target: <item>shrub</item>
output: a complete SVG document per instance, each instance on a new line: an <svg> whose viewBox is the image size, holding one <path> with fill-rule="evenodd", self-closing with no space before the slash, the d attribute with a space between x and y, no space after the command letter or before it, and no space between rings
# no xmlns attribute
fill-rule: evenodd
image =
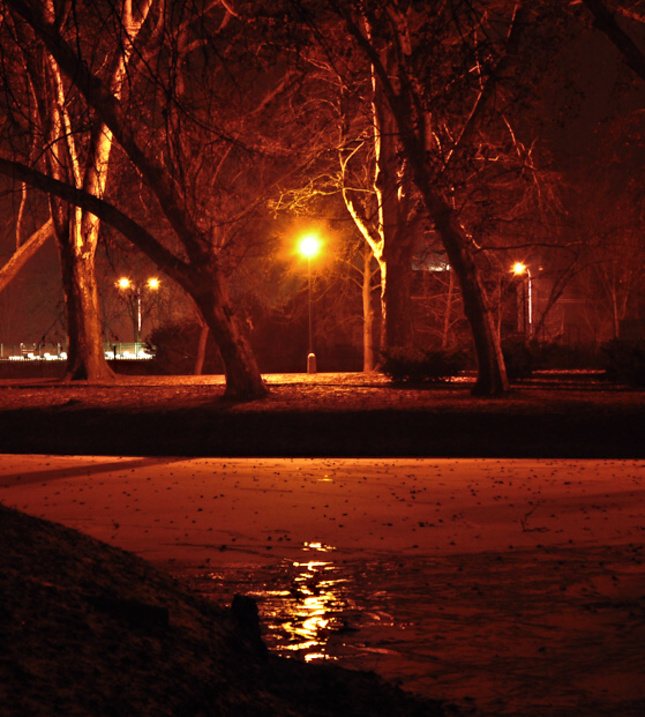
<svg viewBox="0 0 645 717"><path fill-rule="evenodd" d="M530 377L535 369L535 358L532 350L525 340L519 339L508 339L502 342L502 350L508 378L511 381Z"/></svg>
<svg viewBox="0 0 645 717"><path fill-rule="evenodd" d="M598 368L598 359L594 346L589 344L581 345L569 345L556 341L544 341L531 346L534 356L535 368L548 370L567 369L593 369Z"/></svg>
<svg viewBox="0 0 645 717"><path fill-rule="evenodd" d="M613 381L634 386L645 386L645 341L629 341L616 339L604 344L601 348L601 352L603 359L603 366L606 378Z"/></svg>
<svg viewBox="0 0 645 717"><path fill-rule="evenodd" d="M197 322L191 321L185 321L180 323L170 323L158 327L151 334L150 341L156 348L154 363L156 370L159 374L193 374L198 350L199 339L201 328ZM222 373L223 369L217 348L210 334L207 341L206 357L203 369L204 374Z"/></svg>
<svg viewBox="0 0 645 717"><path fill-rule="evenodd" d="M403 382L416 383L449 381L463 370L466 362L463 353L457 351L429 350L424 351L416 348L395 348L383 352L380 370L394 382Z"/></svg>

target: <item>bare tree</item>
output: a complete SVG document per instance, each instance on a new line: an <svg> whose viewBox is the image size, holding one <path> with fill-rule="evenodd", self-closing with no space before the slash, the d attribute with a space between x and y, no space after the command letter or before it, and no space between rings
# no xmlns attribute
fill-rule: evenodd
<svg viewBox="0 0 645 717"><path fill-rule="evenodd" d="M55 22L39 9L19 0L8 0L8 4L26 21L54 59L61 71L81 93L90 108L105 125L130 161L146 189L158 202L166 223L156 238L135 221L99 198L95 193L49 177L9 160L2 163L3 170L48 192L84 208L115 226L140 248L166 273L178 282L192 297L215 338L225 366L228 394L240 396L259 396L266 392L242 326L235 316L228 293L226 277L227 267L222 252L220 225L200 216L198 210L205 204L194 201L196 194L187 191L192 175L187 174L195 165L191 162L185 163L187 146L201 134L213 134L202 123L198 113L181 112L182 91L177 91L179 76L171 77L172 81L162 85L163 72L174 68L173 49L191 37L180 23L177 30L176 18L157 13L154 28L158 43L171 43L157 53L154 73L146 57L137 58L139 64L147 73L147 81L166 102L152 119L163 119L153 130L153 135L146 137L133 121L134 105L125 103L97 74L93 73L72 44L64 38ZM242 147L239 139L218 127L218 136L228 143L229 150ZM191 146L192 158L209 158L203 143ZM228 23L230 14L225 9L217 18L221 29ZM196 24L201 28L212 18L201 15ZM267 105L260 101L256 106L258 113ZM167 244L169 235L176 244L174 249ZM204 48L202 38L198 38L197 47ZM217 104L205 108L212 113ZM132 100L132 88L127 99Z"/></svg>
<svg viewBox="0 0 645 717"><path fill-rule="evenodd" d="M497 79L512 63L522 23L513 13L505 19L508 30L506 36L494 32L484 43L474 42L474 57L464 59L472 63L472 75L478 80L464 89L467 103L460 96L458 104L463 120L460 128L450 128L441 121L441 101L431 96L429 88L448 77L433 77L432 59L424 48L440 42L436 32L438 26L427 13L419 13L412 4L389 2L376 9L369 3L358 3L353 6L330 2L344 20L349 34L370 64L374 78L376 109L390 119L388 136L396 136L402 164L398 174L411 177L459 280L465 312L470 323L478 361L478 377L474 391L481 394L494 394L507 390L508 385L500 344L488 298L475 257L479 247L462 223L455 199L456 168L464 169L463 160L477 148L477 134L487 113L491 111L499 86ZM481 23L470 26L475 37L482 31ZM451 97L442 99L450 104Z"/></svg>
<svg viewBox="0 0 645 717"><path fill-rule="evenodd" d="M109 129L101 119L79 111L78 96L71 83L67 81L52 54L36 42L32 30L18 17L13 17L13 29L34 101L36 122L31 131L41 142L40 157L51 176L101 197L105 194L113 139ZM99 220L79 207L74 209L50 196L51 217L60 255L69 342L66 378L100 380L113 377L104 357L101 318L95 264L96 251L99 235ZM105 85L116 99L120 98L129 63L137 37L148 15L150 3L146 2L134 9L130 0L125 0L119 9L111 8L106 16L87 16L81 12L72 12L71 5L46 2L42 9L42 19L58 32L75 38L80 47L84 41L79 23L99 22L116 26L119 40L106 60L109 67L104 78ZM78 124L79 115L86 128Z"/></svg>

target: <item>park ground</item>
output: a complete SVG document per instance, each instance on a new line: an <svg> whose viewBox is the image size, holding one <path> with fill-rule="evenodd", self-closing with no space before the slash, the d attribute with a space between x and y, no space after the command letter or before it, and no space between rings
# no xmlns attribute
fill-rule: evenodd
<svg viewBox="0 0 645 717"><path fill-rule="evenodd" d="M577 372L561 374L541 374L518 384L503 398L478 398L471 395L469 380L423 387L393 386L380 374L276 374L265 376L270 393L264 400L233 402L225 400L222 376L119 376L115 382L102 385L64 385L52 379L0 380L0 453L63 453L81 455L293 456L440 457L645 458L645 392L605 383L595 374Z"/></svg>
<svg viewBox="0 0 645 717"><path fill-rule="evenodd" d="M40 699L67 700L104 702L114 683L113 667L127 658L114 646L114 620L126 651L131 643L128 667L136 699L163 699L149 686L155 670L167 680L166 696L203 689L203 674L191 660L202 648L194 622L226 635L232 673L217 673L231 688L224 714L257 714L261 702L271 714L432 714L436 703L407 703L381 685L346 681L343 673L299 672L296 683L310 687L289 692L295 676L266 670L227 633L230 611L204 617L196 592L216 606L229 605L235 593L251 594L258 602L265 640L276 652L375 672L463 714L584 715L642 715L645 699L641 685L645 582L642 558L645 395L574 374L557 381L545 376L518 386L506 400L477 400L460 384L418 390L359 375L269 377L270 398L243 404L225 402L220 378L123 378L119 385L66 387L44 381L4 382L0 390L1 457L0 502L63 524L129 552L125 554L73 537L52 525L30 524L27 515L11 513L6 536L2 575L13 582L2 592L36 595L65 604L63 631L48 612L26 599L13 601L2 614L8 627L30 624L29 641L14 640L14 681L36 679L48 670L44 654L56 657L54 632L91 651L83 664L64 663L79 675L76 694L57 694L51 678ZM179 666L164 658L146 665L145 650L170 638L129 628L120 608L133 602L140 606L172 605L178 621L173 636L186 657L179 680L167 679ZM246 707L234 702L243 672L254 675ZM136 563L133 552L175 577L170 583ZM115 657L92 671L86 662L100 654ZM345 695L340 704L322 706L321 694ZM366 698L383 690L380 711ZM81 614L70 618L70 595ZM37 537L26 542L15 536L21 531Z"/></svg>

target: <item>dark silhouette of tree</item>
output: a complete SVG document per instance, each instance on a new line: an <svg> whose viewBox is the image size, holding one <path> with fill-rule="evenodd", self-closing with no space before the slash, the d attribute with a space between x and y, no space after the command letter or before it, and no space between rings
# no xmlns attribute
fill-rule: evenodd
<svg viewBox="0 0 645 717"><path fill-rule="evenodd" d="M577 284L589 308L589 323L593 325L594 334L600 339L633 337L633 323L637 324L644 307L645 295L642 278L645 270L645 242L643 238L645 215L643 204L645 177L643 171L645 159L645 111L637 110L613 118L603 124L598 138L594 160L585 179L583 196L584 210L579 213L584 242L580 255ZM592 194L596 199L590 204L587 197Z"/></svg>
<svg viewBox="0 0 645 717"><path fill-rule="evenodd" d="M630 35L619 24L614 14L602 0L581 0L593 17L595 27L607 36L610 41L619 51L628 67L634 71L641 80L645 80L645 54ZM645 16L628 12L626 8L617 8L618 12L626 14L630 19L642 24L645 20Z"/></svg>

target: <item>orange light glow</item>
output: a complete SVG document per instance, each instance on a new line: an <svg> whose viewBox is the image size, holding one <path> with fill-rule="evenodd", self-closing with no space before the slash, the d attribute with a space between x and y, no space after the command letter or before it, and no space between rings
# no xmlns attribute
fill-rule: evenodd
<svg viewBox="0 0 645 717"><path fill-rule="evenodd" d="M526 265L520 262L516 262L513 266L513 273L516 275L521 275L525 273L527 269Z"/></svg>
<svg viewBox="0 0 645 717"><path fill-rule="evenodd" d="M159 280L156 278L150 278L147 283L148 288L152 290L156 290L159 288L160 284Z"/></svg>
<svg viewBox="0 0 645 717"><path fill-rule="evenodd" d="M125 277L118 279L117 286L122 289L127 289L131 287L131 283L129 279Z"/></svg>
<svg viewBox="0 0 645 717"><path fill-rule="evenodd" d="M321 240L314 234L307 234L300 240L299 247L300 253L307 258L310 259L319 253L321 246Z"/></svg>

